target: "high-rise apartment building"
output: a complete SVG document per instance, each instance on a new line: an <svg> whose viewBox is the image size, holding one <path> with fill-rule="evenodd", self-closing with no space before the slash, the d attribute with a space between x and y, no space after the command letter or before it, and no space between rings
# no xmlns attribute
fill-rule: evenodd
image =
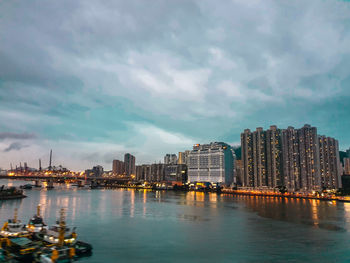
<svg viewBox="0 0 350 263"><path fill-rule="evenodd" d="M242 186L243 184L244 169L243 168L243 161L241 160L237 160L236 158L234 167L235 169L236 181L237 185Z"/></svg>
<svg viewBox="0 0 350 263"><path fill-rule="evenodd" d="M230 145L222 142L213 142L215 143L205 144L202 145L198 144L194 145L192 150L189 155L188 174L188 181L193 182L202 182L221 183L229 185L234 181L234 165L235 155L233 150Z"/></svg>
<svg viewBox="0 0 350 263"><path fill-rule="evenodd" d="M282 151L283 155L282 154L283 164L283 180L284 184L288 191L293 192L300 189L300 163L299 142L298 131L291 126L286 129L282 131L282 135L283 147Z"/></svg>
<svg viewBox="0 0 350 263"><path fill-rule="evenodd" d="M179 152L178 155L178 164L184 164L188 165L188 157L190 152L191 151L187 150L183 152Z"/></svg>
<svg viewBox="0 0 350 263"><path fill-rule="evenodd" d="M283 185L282 176L283 172L282 163L282 149L281 130L276 128L278 126L271 126L266 132L266 148L267 154L266 152L267 160L267 182L266 186L277 187Z"/></svg>
<svg viewBox="0 0 350 263"><path fill-rule="evenodd" d="M125 173L125 163L123 161L117 160L113 160L112 171L113 175L124 175Z"/></svg>
<svg viewBox="0 0 350 263"><path fill-rule="evenodd" d="M260 127L253 133L247 128L241 135L243 178L242 185L246 187L263 187L276 188L285 187L289 191L306 191L321 190L322 188L331 189L341 188L338 143L335 139L323 136L318 136L316 128L306 124L301 129L296 129L289 127L283 130L279 129L275 126L271 126L266 132Z"/></svg>
<svg viewBox="0 0 350 263"><path fill-rule="evenodd" d="M241 135L243 173L244 173L243 180L243 186L252 187L276 187L281 185L282 178L282 163L281 140L281 131L275 126L271 126L269 130L265 131L260 127L253 132L247 129Z"/></svg>
<svg viewBox="0 0 350 263"><path fill-rule="evenodd" d="M176 154L166 154L164 157L164 164L177 164L177 158Z"/></svg>
<svg viewBox="0 0 350 263"><path fill-rule="evenodd" d="M141 181L151 181L151 165L145 164L141 165L136 166L136 180Z"/></svg>
<svg viewBox="0 0 350 263"><path fill-rule="evenodd" d="M344 175L350 175L350 158L345 158L343 159L344 163L344 169L343 171Z"/></svg>
<svg viewBox="0 0 350 263"><path fill-rule="evenodd" d="M321 188L320 174L319 157L319 148L317 132L317 128L306 124L302 128L298 130L299 145L300 171L300 175L301 183L300 188L305 191L312 190L320 190Z"/></svg>
<svg viewBox="0 0 350 263"><path fill-rule="evenodd" d="M320 163L320 171L321 187L328 189L335 189L341 187L341 168L339 154L339 150L338 141L333 138L328 137L324 136L319 136Z"/></svg>
<svg viewBox="0 0 350 263"><path fill-rule="evenodd" d="M128 176L135 175L136 173L135 160L135 156L131 155L130 153L126 153L124 156L125 172L126 175Z"/></svg>
<svg viewBox="0 0 350 263"><path fill-rule="evenodd" d="M243 170L242 185L246 187L253 187L258 184L254 181L253 154L253 137L251 132L249 129L245 129L243 133L241 135L241 154Z"/></svg>

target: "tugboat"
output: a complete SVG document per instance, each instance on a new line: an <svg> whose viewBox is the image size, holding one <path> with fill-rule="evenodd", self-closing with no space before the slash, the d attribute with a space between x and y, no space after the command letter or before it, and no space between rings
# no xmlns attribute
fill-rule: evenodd
<svg viewBox="0 0 350 263"><path fill-rule="evenodd" d="M8 237L17 237L24 236L28 234L28 230L27 232L26 229L25 225L21 223L21 221L17 219L17 207L14 211L14 218L12 219L8 219L8 221L4 223L3 227L2 227L0 232L0 236L7 238Z"/></svg>
<svg viewBox="0 0 350 263"><path fill-rule="evenodd" d="M55 236L51 239L48 240L53 240L52 244L55 245L49 245L41 249L35 256L37 261L43 263L57 263L70 262L74 261L75 257L76 257L74 245L73 247L71 242L67 244L66 234L65 233L67 229L64 218L64 211L65 210L61 209L60 214L60 218L58 227L55 226ZM56 237L56 233L59 235ZM56 241L57 238L57 243Z"/></svg>
<svg viewBox="0 0 350 263"><path fill-rule="evenodd" d="M60 214L61 212L60 220L56 221L56 224L53 225L48 228L47 227L43 228L43 230L36 235L38 237L48 244L54 245L59 243L60 232L62 227L63 224L64 226L64 235L63 240L64 244L68 244L73 245L76 241L77 235L75 232L75 228L72 230L66 226L65 222L64 222L62 213L64 213L63 209L62 208Z"/></svg>
<svg viewBox="0 0 350 263"><path fill-rule="evenodd" d="M28 225L27 223L27 228L28 232L35 234L40 232L46 229L47 229L47 225L44 223L43 219L40 214L40 205L38 205L37 208L37 213L30 219Z"/></svg>

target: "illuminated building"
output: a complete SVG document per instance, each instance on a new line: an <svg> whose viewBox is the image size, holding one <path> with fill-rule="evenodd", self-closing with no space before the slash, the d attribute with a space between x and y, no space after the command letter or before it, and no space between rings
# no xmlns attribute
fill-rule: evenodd
<svg viewBox="0 0 350 263"><path fill-rule="evenodd" d="M141 181L151 181L151 165L145 164L141 165L136 166L136 180Z"/></svg>
<svg viewBox="0 0 350 263"><path fill-rule="evenodd" d="M282 176L283 172L282 163L282 147L281 130L275 126L271 126L269 130L266 131L266 142L267 176L267 186L274 187L272 188L278 187L283 185Z"/></svg>
<svg viewBox="0 0 350 263"><path fill-rule="evenodd" d="M123 161L117 160L113 160L113 164L112 171L113 175L124 175L125 171L125 163Z"/></svg>
<svg viewBox="0 0 350 263"><path fill-rule="evenodd" d="M165 181L175 181L184 183L187 182L187 165L183 164L168 164L170 165L165 165L165 172L164 170L165 176Z"/></svg>
<svg viewBox="0 0 350 263"><path fill-rule="evenodd" d="M85 173L87 177L102 177L104 170L102 166L98 165L95 166L91 169L85 170Z"/></svg>
<svg viewBox="0 0 350 263"><path fill-rule="evenodd" d="M164 181L165 173L165 165L161 163L156 163L151 165L150 174L150 180L148 181L157 182Z"/></svg>
<svg viewBox="0 0 350 263"><path fill-rule="evenodd" d="M326 189L336 189L341 188L341 170L339 154L339 150L338 141L333 138L328 137L324 136L319 136L320 163L321 186Z"/></svg>
<svg viewBox="0 0 350 263"><path fill-rule="evenodd" d="M179 152L178 155L178 164L184 164L188 165L188 157L190 152L191 151L187 150L183 152Z"/></svg>
<svg viewBox="0 0 350 263"><path fill-rule="evenodd" d="M177 158L176 154L166 154L164 157L164 164L177 164Z"/></svg>
<svg viewBox="0 0 350 263"><path fill-rule="evenodd" d="M228 185L232 184L234 181L234 163L235 155L233 150L230 145L222 142L214 142L214 143L199 145L201 144L197 144L193 146L193 150L189 153L188 176L188 182L200 182L221 183Z"/></svg>
<svg viewBox="0 0 350 263"><path fill-rule="evenodd" d="M300 167L300 174L301 190L307 191L312 190L320 190L321 186L320 177L319 152L319 147L317 133L317 128L306 124L302 128L298 130L299 147Z"/></svg>
<svg viewBox="0 0 350 263"><path fill-rule="evenodd" d="M124 156L125 172L126 176L135 175L136 171L135 160L135 156L131 155L130 153L126 153Z"/></svg>
<svg viewBox="0 0 350 263"><path fill-rule="evenodd" d="M282 131L282 135L283 147L282 151L283 155L282 154L283 160L283 178L284 184L288 190L288 191L293 192L300 189L300 167L299 146L298 131L293 128L295 127L289 127Z"/></svg>
<svg viewBox="0 0 350 263"><path fill-rule="evenodd" d="M242 160L243 168L243 180L242 185L248 187L276 187L281 185L282 167L281 137L281 131L275 126L271 126L269 130L265 131L260 127L256 129L253 133L247 128L241 135Z"/></svg>
<svg viewBox="0 0 350 263"><path fill-rule="evenodd" d="M267 186L267 169L266 171L267 164L267 160L266 137L267 133L262 130L264 129L260 127L255 130L252 135L253 143L253 166L254 182L254 186Z"/></svg>
<svg viewBox="0 0 350 263"><path fill-rule="evenodd" d="M254 187L254 181L253 160L253 138L252 134L249 129L245 129L243 133L241 135L241 148L242 154L241 154L243 169L242 185L246 187L250 186Z"/></svg>
<svg viewBox="0 0 350 263"><path fill-rule="evenodd" d="M306 124L301 129L296 129L289 127L283 130L279 129L275 126L271 126L266 132L260 127L253 133L247 128L241 135L243 176L242 187L265 188L278 188L285 187L289 192L300 191L318 191L323 188L328 189L336 189L341 187L338 141L332 138L317 135L317 129Z"/></svg>

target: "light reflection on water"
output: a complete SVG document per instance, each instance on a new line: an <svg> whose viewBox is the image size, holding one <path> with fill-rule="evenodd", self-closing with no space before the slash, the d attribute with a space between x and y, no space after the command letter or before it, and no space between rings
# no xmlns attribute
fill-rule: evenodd
<svg viewBox="0 0 350 263"><path fill-rule="evenodd" d="M288 260L294 262L316 261L323 262L346 261L350 259L350 204L300 199L286 199L279 197L266 197L217 195L212 193L192 192L173 192L121 189L86 190L73 187L56 186L54 190L34 189L26 191L28 198L21 200L0 201L0 222L3 223L7 218L12 217L14 208L19 208L19 217L26 223L35 212L37 204L41 204L41 210L47 223L53 224L57 218L61 207L67 208L67 225L76 226L80 238L94 245L94 256L81 260L87 262L165 262L212 262L284 262ZM13 181L14 185L24 184L23 182ZM1 179L0 185L8 182Z"/></svg>

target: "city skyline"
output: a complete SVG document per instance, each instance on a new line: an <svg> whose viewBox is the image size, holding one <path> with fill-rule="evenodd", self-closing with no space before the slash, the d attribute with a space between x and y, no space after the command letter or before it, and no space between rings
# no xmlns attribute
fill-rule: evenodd
<svg viewBox="0 0 350 263"><path fill-rule="evenodd" d="M0 6L0 29L3 40L0 45L0 167L9 168L10 162L27 162L28 166L36 167L39 157L44 164L48 163L48 150L54 149L53 162L75 170L81 170L96 164L110 167L113 159L122 159L124 153L129 152L136 156L138 164L160 162L166 153L176 153L190 149L193 144L221 141L237 146L240 141L240 133L246 128L277 126L282 127L302 127L306 122L318 128L318 132L337 139L341 150L349 149L350 139L347 133L350 127L350 88L350 30L349 26L350 6L347 1L321 1L311 0L290 2L277 1L233 1L221 6L212 1L159 1L155 2L95 1L62 1L55 3L37 1L25 2L1 1Z"/></svg>
<svg viewBox="0 0 350 263"><path fill-rule="evenodd" d="M68 167L58 162L63 160L63 164L65 159L60 156L55 160L53 160L52 166L58 167L58 166L74 170L84 170L90 167L97 165L101 165L107 170L114 171L115 162L121 162L124 166L125 159L127 155L129 155L136 159L136 163L134 159L135 165L148 165L160 163L166 164L173 163L166 160L170 157L176 157L176 160L184 158L185 153L189 154L191 150L192 146L200 145L208 143L220 142L218 141L207 142L209 141L201 143L195 143L184 148L182 150L175 153L171 153L167 152L163 153L159 153L159 160L150 161L146 161L140 160L131 154L126 152L120 152L116 155L110 157L110 161L100 162L92 160L88 166L82 167L82 165L80 169L75 169L71 167ZM25 159L17 160L18 159L12 160L6 165L3 168L0 163L0 169L9 169L17 167L19 168L22 163L22 167L27 166L35 169L38 165L38 161L41 168L42 160L44 168L47 160L47 169L49 169L50 163L50 159L52 155L52 149L50 149L49 154L42 153L41 158L31 157L30 161ZM228 143L232 148L240 149L242 146L242 137L240 137L241 142L233 144ZM288 130L295 127L289 126L286 128L282 127L282 128L275 125L271 125L266 128L283 129ZM262 132L266 127L257 127L255 132L253 128L252 133ZM338 148L339 152L340 151L346 152L347 156L350 151L350 146L346 149L342 149ZM318 134L319 137L330 138L330 137L323 134ZM247 131L251 132L249 127L243 130L243 134ZM12 136L21 137L21 134L12 134ZM23 137L30 137L26 133ZM304 124L304 126L309 126L309 124ZM120 161L119 159L123 159L124 161ZM0 139L2 134L0 132Z"/></svg>

